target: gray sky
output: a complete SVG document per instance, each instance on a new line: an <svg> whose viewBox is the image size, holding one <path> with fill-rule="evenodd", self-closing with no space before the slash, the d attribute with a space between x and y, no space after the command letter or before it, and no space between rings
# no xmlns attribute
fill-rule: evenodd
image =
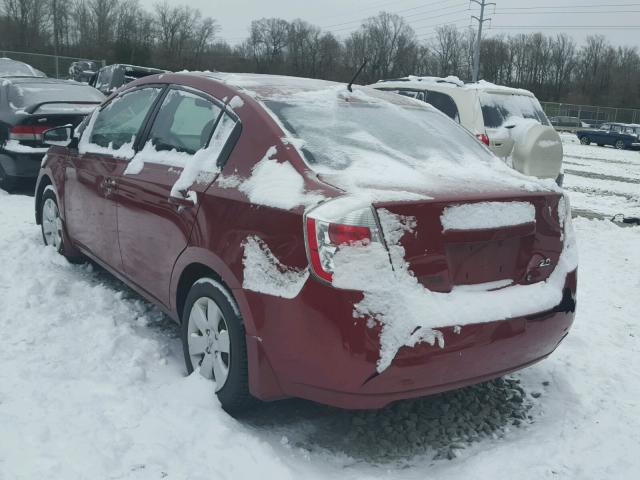
<svg viewBox="0 0 640 480"><path fill-rule="evenodd" d="M201 10L203 14L215 18L222 28L218 36L235 45L247 36L250 21L264 17L279 17L289 20L300 18L330 31L342 38L358 27L362 19L372 16L383 10L400 14L412 25L420 39L431 39L437 25L451 23L462 28L470 24L470 14L478 15L479 6L464 0L328 0L315 1L293 0L179 0L170 0L170 4L187 4ZM571 35L581 44L588 34L604 34L613 44L640 46L640 0L540 0L536 2L525 0L489 0L496 3L497 7L488 7L488 13L492 20L485 31L489 36L501 33L524 33L539 31L549 34L565 32ZM143 5L149 8L159 0L140 0ZM513 28L528 26L532 28Z"/></svg>

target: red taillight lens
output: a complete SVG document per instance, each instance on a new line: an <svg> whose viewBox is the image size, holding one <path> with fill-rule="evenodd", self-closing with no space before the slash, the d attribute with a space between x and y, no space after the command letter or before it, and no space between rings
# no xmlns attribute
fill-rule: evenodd
<svg viewBox="0 0 640 480"><path fill-rule="evenodd" d="M483 143L488 146L490 145L489 137L485 134L477 134L476 137Z"/></svg>
<svg viewBox="0 0 640 480"><path fill-rule="evenodd" d="M353 244L359 242L366 244L371 241L371 233L369 228L364 226L359 226L345 225L332 223L329 224L328 233L330 241L335 245Z"/></svg>
<svg viewBox="0 0 640 480"><path fill-rule="evenodd" d="M332 272L325 270L320 257L321 253L319 250L318 241L318 232L316 229L316 220L310 217L307 217L306 222L307 234L307 238L310 261L313 270L319 277L328 282L332 282Z"/></svg>
<svg viewBox="0 0 640 480"><path fill-rule="evenodd" d="M9 139L18 141L22 140L29 141L40 141L42 138L42 133L54 127L47 125L16 125L10 129L9 134Z"/></svg>
<svg viewBox="0 0 640 480"><path fill-rule="evenodd" d="M342 248L350 247L357 248L366 248L375 243L381 243L381 239L373 209L369 206L353 208L353 200L347 196L326 203L317 207L305 216L305 224L308 255L312 273L322 280L332 283L337 261L345 261L341 256L337 255Z"/></svg>

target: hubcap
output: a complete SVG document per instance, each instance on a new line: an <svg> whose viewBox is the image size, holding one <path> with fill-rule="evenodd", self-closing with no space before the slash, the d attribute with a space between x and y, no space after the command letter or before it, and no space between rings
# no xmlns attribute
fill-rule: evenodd
<svg viewBox="0 0 640 480"><path fill-rule="evenodd" d="M230 359L230 344L227 324L221 311L215 302L207 297L201 297L193 304L188 321L188 346L191 363L194 369L200 366L200 374L209 379L215 379L217 392L225 385L229 373Z"/></svg>
<svg viewBox="0 0 640 480"><path fill-rule="evenodd" d="M47 198L44 203L42 213L42 227L46 245L59 249L62 241L62 223L59 214L58 208L55 202L51 198Z"/></svg>

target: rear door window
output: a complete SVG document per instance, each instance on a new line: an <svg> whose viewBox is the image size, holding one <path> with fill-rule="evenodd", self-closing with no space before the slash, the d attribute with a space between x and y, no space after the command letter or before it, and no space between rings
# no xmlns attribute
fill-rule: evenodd
<svg viewBox="0 0 640 480"><path fill-rule="evenodd" d="M98 112L90 132L89 143L100 147L118 150L126 144L133 146L135 140L151 107L162 89L155 87L134 90L117 97Z"/></svg>
<svg viewBox="0 0 640 480"><path fill-rule="evenodd" d="M171 90L166 97L150 131L149 139L157 151L174 151L192 154L207 146L212 135L217 121L220 116L222 109L212 102L199 95L181 90Z"/></svg>

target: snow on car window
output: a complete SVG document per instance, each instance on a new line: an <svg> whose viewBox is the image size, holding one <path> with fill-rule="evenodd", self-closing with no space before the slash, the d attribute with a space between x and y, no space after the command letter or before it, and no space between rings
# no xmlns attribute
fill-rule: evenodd
<svg viewBox="0 0 640 480"><path fill-rule="evenodd" d="M492 128L496 128L502 126L508 118L513 117L533 119L544 125L549 125L549 122L540 104L536 98L525 95L519 95L496 93L481 91L479 97L482 109L485 127Z"/></svg>
<svg viewBox="0 0 640 480"><path fill-rule="evenodd" d="M102 147L117 149L133 140L143 123L149 109L160 92L160 88L145 88L134 90L114 99L94 117L89 143Z"/></svg>
<svg viewBox="0 0 640 480"><path fill-rule="evenodd" d="M273 101L269 100L264 103L280 120L289 131L304 142L302 149L310 165L342 170L362 161L369 162L373 160L384 163L390 168L399 163L409 168L428 166L432 160L446 158L454 162L463 157L474 155L481 159L486 159L491 155L470 135L434 109L413 100L406 100L404 104L394 104L379 97L372 97L362 94L344 97L335 94L326 96L322 102L304 98Z"/></svg>

